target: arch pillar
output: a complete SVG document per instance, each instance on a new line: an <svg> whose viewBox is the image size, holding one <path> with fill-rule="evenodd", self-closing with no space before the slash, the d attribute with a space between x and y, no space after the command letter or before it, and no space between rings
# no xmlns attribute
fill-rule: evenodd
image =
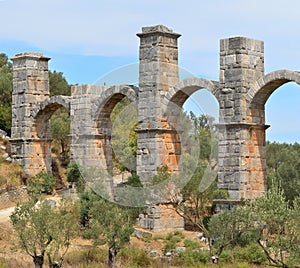
<svg viewBox="0 0 300 268"><path fill-rule="evenodd" d="M265 174L266 170L265 143L265 125L264 118L258 122L252 121L249 117L249 103L247 99L247 94L255 82L264 75L264 45L262 41L241 37L237 37L220 40L220 81L221 87L219 95L220 111L219 138L219 160L218 185L219 189L227 189L231 200L252 199L261 195L265 190L266 185ZM230 202L219 203L221 209L230 207Z"/></svg>
<svg viewBox="0 0 300 268"><path fill-rule="evenodd" d="M21 53L12 58L13 64L13 82L12 105L12 129L11 133L12 157L23 166L25 173L34 175L41 171L51 172L51 144L49 121L44 125L39 135L36 130L35 119L32 113L32 109L36 107L38 103L42 102L49 98L48 62L50 58L44 57L42 53Z"/></svg>
<svg viewBox="0 0 300 268"><path fill-rule="evenodd" d="M137 171L142 182L149 182L152 176L157 173L157 169L160 165L167 164L171 172L176 172L178 169L178 159L180 155L176 153L176 147L179 141L178 135L174 128L171 127L163 117L163 113L165 105L164 101L165 95L171 87L176 85L179 79L178 70L178 53L177 40L181 35L174 32L170 29L161 25L151 27L142 27L142 33L136 34L140 39L140 48L139 53L140 57L139 70L139 91L138 114L138 130Z"/></svg>

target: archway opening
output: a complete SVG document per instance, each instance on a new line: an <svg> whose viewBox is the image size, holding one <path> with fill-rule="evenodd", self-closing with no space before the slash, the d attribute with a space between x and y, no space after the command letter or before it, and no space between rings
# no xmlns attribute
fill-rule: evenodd
<svg viewBox="0 0 300 268"><path fill-rule="evenodd" d="M299 143L300 139L300 117L299 119L300 108L299 104L300 98L300 93L299 86L295 83L289 83L277 88L268 99L265 106L266 122L270 127L266 133L266 153L267 175L267 184L269 188L272 183L280 184L284 191L287 200L293 200L300 195L300 147Z"/></svg>
<svg viewBox="0 0 300 268"><path fill-rule="evenodd" d="M216 125L219 121L219 104L215 96L206 88L196 86L192 88L191 87L183 88L176 93L171 100L174 108L172 112L168 112L172 115L170 121L173 122L173 115L178 116L176 112L178 107L181 112L181 119L180 124L174 124L180 134L181 155L180 156L182 165L183 175L189 177L181 191L183 200L184 214L184 225L186 230L199 231L199 223L202 223L206 215L211 215L213 209L212 202L216 196L214 195L217 191L217 181L216 183L217 174L218 138L217 128ZM193 151L197 151L196 155ZM195 163L192 167L191 163Z"/></svg>
<svg viewBox="0 0 300 268"><path fill-rule="evenodd" d="M137 127L137 111L136 104L125 95L121 93L117 93L109 98L99 111L96 123L96 139L98 144L100 160L109 174L113 178L114 184L123 183L131 173L136 171L136 159L137 139L137 135L135 131Z"/></svg>
<svg viewBox="0 0 300 268"><path fill-rule="evenodd" d="M32 132L31 153L30 155L33 169L35 174L42 172L52 173L56 178L55 189L60 189L65 187L67 181L65 176L68 163L69 165L70 153L70 141L69 137L70 133L70 121L69 110L59 103L51 102L38 112L35 118Z"/></svg>
<svg viewBox="0 0 300 268"><path fill-rule="evenodd" d="M66 108L62 107L54 112L50 118L50 130L52 142L51 143L52 169L52 173L57 179L57 187L66 185L66 178L65 176L67 167L70 161L70 117L69 112Z"/></svg>

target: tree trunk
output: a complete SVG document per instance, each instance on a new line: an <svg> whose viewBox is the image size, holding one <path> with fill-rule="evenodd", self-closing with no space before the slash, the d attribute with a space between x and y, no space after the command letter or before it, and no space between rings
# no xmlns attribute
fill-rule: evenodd
<svg viewBox="0 0 300 268"><path fill-rule="evenodd" d="M108 266L112 268L116 268L116 258L119 251L119 249L113 246L109 248L109 255Z"/></svg>
<svg viewBox="0 0 300 268"><path fill-rule="evenodd" d="M44 256L42 255L38 255L40 256L34 256L33 259L35 266L35 268L42 268L44 263Z"/></svg>
<svg viewBox="0 0 300 268"><path fill-rule="evenodd" d="M61 268L61 264L56 262L54 262L50 264L50 268Z"/></svg>

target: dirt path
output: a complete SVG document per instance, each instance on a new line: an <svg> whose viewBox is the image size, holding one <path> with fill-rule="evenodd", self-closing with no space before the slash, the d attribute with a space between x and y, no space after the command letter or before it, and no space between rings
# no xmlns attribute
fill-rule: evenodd
<svg viewBox="0 0 300 268"><path fill-rule="evenodd" d="M0 223L1 223L9 221L9 217L13 211L15 207L11 207L9 208L8 208L0 210Z"/></svg>

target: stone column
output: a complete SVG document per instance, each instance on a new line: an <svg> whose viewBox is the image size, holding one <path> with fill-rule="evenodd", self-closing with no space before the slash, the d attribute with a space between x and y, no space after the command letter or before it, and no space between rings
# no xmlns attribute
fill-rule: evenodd
<svg viewBox="0 0 300 268"><path fill-rule="evenodd" d="M266 169L265 160L265 130L264 119L259 122L254 122L249 116L249 105L246 99L246 95L250 88L252 83L264 75L264 42L242 37L231 38L220 40L220 81L222 88L220 94L220 120L219 128L220 132L219 141L219 164L218 187L229 191L230 200L252 199L262 194L265 190L265 173Z"/></svg>
<svg viewBox="0 0 300 268"><path fill-rule="evenodd" d="M177 39L181 36L164 26L159 25L151 27L142 27L142 33L136 34L140 39L140 47L139 84L138 121L138 131L137 171L142 182L149 182L152 176L156 174L157 168L161 165L166 163L169 167L173 166L171 171L176 170L177 166L175 154L166 161L164 159L166 152L166 144L177 136L176 131L169 127L163 116L162 112L164 107L163 101L163 97L170 88L178 83L178 54Z"/></svg>
<svg viewBox="0 0 300 268"><path fill-rule="evenodd" d="M32 110L36 107L38 103L43 101L49 97L48 64L50 58L44 57L42 53L21 53L12 58L13 64L13 82L12 105L12 129L11 133L12 153L13 158L19 162L23 167L25 172L32 175L36 174L41 171L51 172L51 145L49 121L43 122L39 122L33 117Z"/></svg>

